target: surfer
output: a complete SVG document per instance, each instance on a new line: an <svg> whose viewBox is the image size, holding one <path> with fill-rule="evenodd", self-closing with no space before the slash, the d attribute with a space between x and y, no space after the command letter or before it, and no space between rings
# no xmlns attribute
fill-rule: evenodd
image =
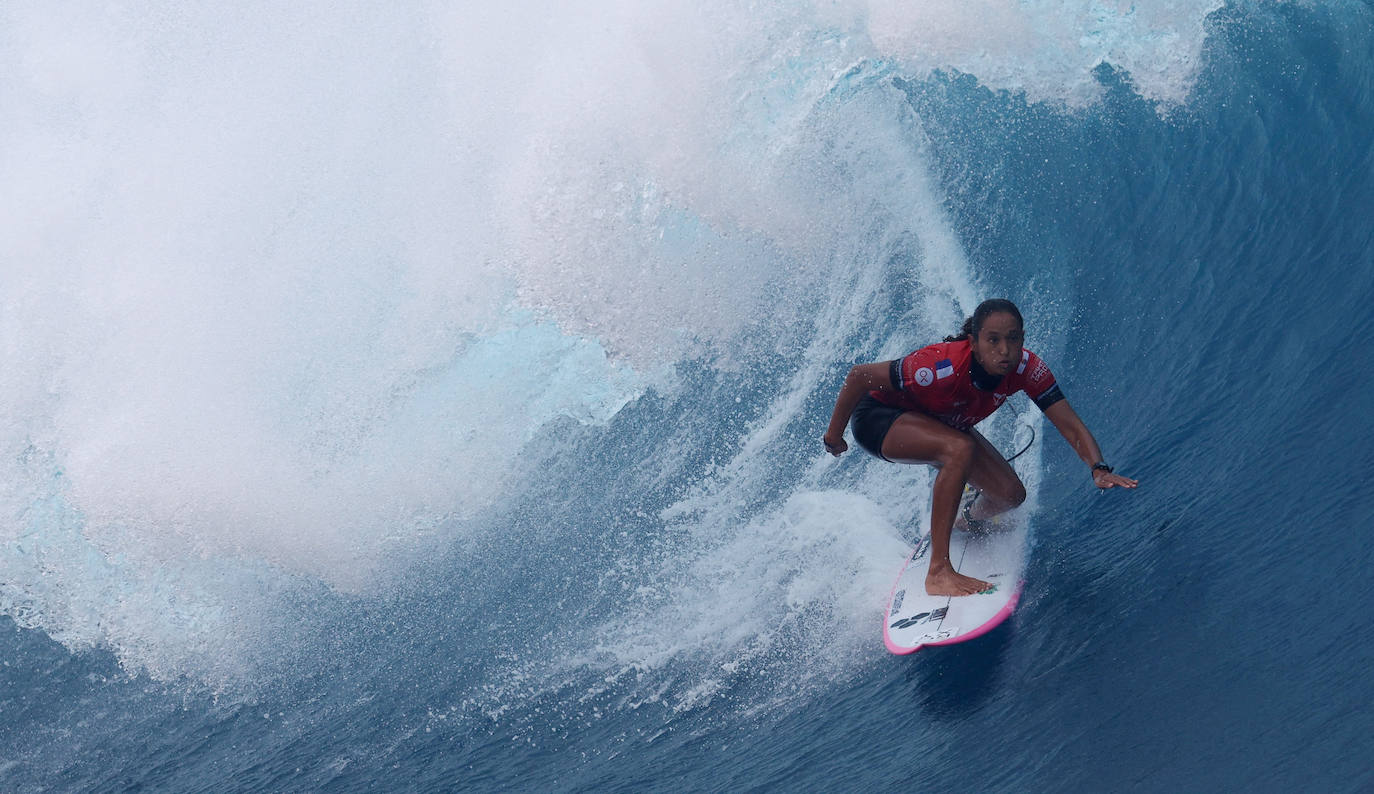
<svg viewBox="0 0 1374 794"><path fill-rule="evenodd" d="M990 518L1021 505L1027 491L1012 467L973 426L994 412L1012 394L1024 390L1088 466L1095 485L1101 489L1137 487L1137 481L1117 474L1105 462L1092 434L1069 405L1046 363L1024 346L1023 316L1011 301L992 298L981 303L956 335L892 361L856 365L850 370L838 396L824 442L826 450L835 457L848 450L843 430L851 419L854 438L868 453L892 462L929 464L938 470L932 490L931 559L924 587L930 595L966 596L991 588L988 582L958 573L951 562L948 543L955 524L966 530L985 529ZM977 490L959 508L966 484Z"/></svg>

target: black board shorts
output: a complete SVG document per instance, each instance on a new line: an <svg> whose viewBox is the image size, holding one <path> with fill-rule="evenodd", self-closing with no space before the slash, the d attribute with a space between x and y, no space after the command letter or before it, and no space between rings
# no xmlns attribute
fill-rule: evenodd
<svg viewBox="0 0 1374 794"><path fill-rule="evenodd" d="M882 445L885 437L898 416L906 410L887 405L868 395L864 395L856 406L852 415L850 426L856 441L865 451L883 460L889 460L881 454Z"/></svg>

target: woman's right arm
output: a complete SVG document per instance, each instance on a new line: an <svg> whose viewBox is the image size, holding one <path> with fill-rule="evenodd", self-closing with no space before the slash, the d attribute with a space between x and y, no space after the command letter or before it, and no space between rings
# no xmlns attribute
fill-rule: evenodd
<svg viewBox="0 0 1374 794"><path fill-rule="evenodd" d="M862 397L872 391L895 391L890 376L891 361L856 365L851 368L839 393L828 429L823 438L826 449L830 454L837 456L846 451L848 447L843 437L845 428L848 423L856 405Z"/></svg>

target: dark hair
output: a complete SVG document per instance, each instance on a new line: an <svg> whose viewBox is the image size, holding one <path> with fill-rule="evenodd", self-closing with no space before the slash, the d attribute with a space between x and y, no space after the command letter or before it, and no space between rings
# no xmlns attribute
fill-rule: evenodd
<svg viewBox="0 0 1374 794"><path fill-rule="evenodd" d="M976 337L979 333L986 318L993 313L1005 312L1014 316L1018 324L1024 327L1024 321L1018 308L1009 300L998 298L986 300L979 304L972 315L966 319L961 330L955 335L944 338L944 342L954 342L966 338Z"/></svg>

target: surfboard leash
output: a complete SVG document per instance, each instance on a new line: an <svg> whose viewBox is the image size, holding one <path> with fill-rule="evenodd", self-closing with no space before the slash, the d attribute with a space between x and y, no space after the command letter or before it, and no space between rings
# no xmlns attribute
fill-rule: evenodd
<svg viewBox="0 0 1374 794"><path fill-rule="evenodd" d="M1029 449L1035 440L1035 432L1034 427L1030 425L1025 425L1031 431L1031 438L1022 449L1010 457L1005 459L1009 463L1013 461L1029 450Z"/></svg>

